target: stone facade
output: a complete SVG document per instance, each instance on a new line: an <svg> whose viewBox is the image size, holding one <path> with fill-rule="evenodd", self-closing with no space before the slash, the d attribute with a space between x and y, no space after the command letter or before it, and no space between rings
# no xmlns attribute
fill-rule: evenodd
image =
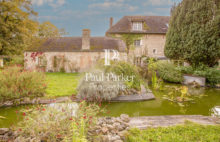
<svg viewBox="0 0 220 142"><path fill-rule="evenodd" d="M164 34L144 34L141 39L141 46L133 46L130 51L132 57L132 53L136 57L146 56L156 58L165 57L164 53L164 49L166 40L166 35ZM112 36L117 38L119 38L122 36L119 34L112 34L108 36Z"/></svg>
<svg viewBox="0 0 220 142"><path fill-rule="evenodd" d="M43 54L38 55L38 56L34 58L31 56L37 52L25 52L24 56L25 62L25 69L29 70L42 69L43 71L50 72L55 72L64 71L68 73L73 72L83 72L87 71L92 67L100 60L105 58L105 52L86 52L80 51L82 52L43 52ZM120 60L126 61L127 60L127 56L125 52L119 52L120 56ZM113 53L109 54L112 58L113 54Z"/></svg>
<svg viewBox="0 0 220 142"><path fill-rule="evenodd" d="M124 16L123 18L119 20L116 24L112 25L114 19L110 18L110 25L109 29L106 33L106 36L110 37L114 37L120 39L122 34L128 34L132 35L133 34L142 36L140 41L137 38L138 42L138 46L134 42L133 48L130 47L130 49L134 49L129 51L132 54L128 56L140 57L144 56L156 58L165 58L164 51L165 44L166 40L166 33L168 29L169 20L169 16Z"/></svg>

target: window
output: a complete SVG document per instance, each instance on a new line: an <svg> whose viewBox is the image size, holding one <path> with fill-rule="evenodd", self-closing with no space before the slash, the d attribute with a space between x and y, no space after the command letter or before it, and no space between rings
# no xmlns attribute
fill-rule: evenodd
<svg viewBox="0 0 220 142"><path fill-rule="evenodd" d="M38 66L42 67L47 65L47 62L45 57L44 56L40 56L39 58L38 56Z"/></svg>
<svg viewBox="0 0 220 142"><path fill-rule="evenodd" d="M157 49L153 49L153 54L156 54L157 51L155 50Z"/></svg>
<svg viewBox="0 0 220 142"><path fill-rule="evenodd" d="M141 40L135 40L134 43L135 48L136 47L140 47L141 45Z"/></svg>
<svg viewBox="0 0 220 142"><path fill-rule="evenodd" d="M133 22L132 30L139 31L143 30L142 29L142 22Z"/></svg>

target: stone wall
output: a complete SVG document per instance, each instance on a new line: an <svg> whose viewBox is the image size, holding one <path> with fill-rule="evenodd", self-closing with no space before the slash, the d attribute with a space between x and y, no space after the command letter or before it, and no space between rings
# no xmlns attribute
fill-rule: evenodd
<svg viewBox="0 0 220 142"><path fill-rule="evenodd" d="M148 34L147 36L146 34L143 40L145 47L146 49L147 47L147 52L148 50L147 55L150 57L162 57L166 56L164 54L164 49L166 40L166 36L163 34ZM154 53L153 51L155 48L156 52Z"/></svg>
<svg viewBox="0 0 220 142"><path fill-rule="evenodd" d="M63 70L68 73L73 72L82 72L87 71L96 64L98 60L106 58L105 57L105 52L85 52L81 51L79 52L44 52L43 54L39 54L36 58L30 57L36 52L26 52L24 53L25 65L25 69L32 70L41 69L47 72L58 72L62 70ZM122 52L120 52L120 60L126 61L127 60L127 56L126 53ZM111 53L111 58L113 54L114 53ZM56 63L55 65L55 61L56 59ZM41 65L44 64L45 62L45 65Z"/></svg>
<svg viewBox="0 0 220 142"><path fill-rule="evenodd" d="M141 47L136 47L134 51L130 53L136 56L137 58L138 56L141 57L143 55L145 55L149 57L165 57L164 53L164 49L166 40L166 35L164 34L145 34L142 38L142 43ZM122 36L119 34L114 34L113 38L114 37L119 38ZM154 50L156 51L155 53L153 52ZM109 36L111 36L110 34Z"/></svg>

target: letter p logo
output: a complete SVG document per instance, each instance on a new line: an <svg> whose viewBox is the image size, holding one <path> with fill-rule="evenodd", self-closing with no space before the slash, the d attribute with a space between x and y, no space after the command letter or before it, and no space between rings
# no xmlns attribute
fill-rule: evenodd
<svg viewBox="0 0 220 142"><path fill-rule="evenodd" d="M110 66L110 61L113 60L119 60L119 52L116 50L109 49L105 49L105 66ZM111 56L111 52L112 50L113 54L112 58L109 56Z"/></svg>

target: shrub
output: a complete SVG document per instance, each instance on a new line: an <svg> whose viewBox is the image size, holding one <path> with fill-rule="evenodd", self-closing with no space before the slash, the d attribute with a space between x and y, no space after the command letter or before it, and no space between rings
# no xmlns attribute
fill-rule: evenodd
<svg viewBox="0 0 220 142"><path fill-rule="evenodd" d="M22 110L22 114L24 115L24 121L20 122L17 127L15 127L21 137L25 139L30 138L30 137L35 138L35 141L49 141L51 142L60 141L87 142L87 134L89 129L95 126L97 120L96 115L103 111L95 104L88 104L83 101L77 105L71 103L57 104L52 107L38 106L28 109Z"/></svg>
<svg viewBox="0 0 220 142"><path fill-rule="evenodd" d="M211 68L206 66L200 66L196 68L194 68L190 66L186 67L179 67L179 70L184 74L189 74L205 77L206 79L206 83L212 86L214 86L218 84L220 84L220 70L216 67Z"/></svg>
<svg viewBox="0 0 220 142"><path fill-rule="evenodd" d="M141 88L141 84L142 84L146 85L142 79L141 75L139 73L139 69L138 67L127 62L119 61L113 61L110 66L104 66L105 73L107 73L111 72L116 74L117 75L121 75L123 74L125 76L134 76L134 77L133 81L126 82L124 83L128 86L127 87L131 89L132 88L138 90L142 89Z"/></svg>
<svg viewBox="0 0 220 142"><path fill-rule="evenodd" d="M183 80L182 74L177 68L174 64L167 61L160 61L156 62L156 70L161 78L166 81L174 83L181 83Z"/></svg>
<svg viewBox="0 0 220 142"><path fill-rule="evenodd" d="M0 101L5 101L9 100L20 99L25 97L29 97L31 98L36 97L40 97L44 95L46 88L45 82L45 78L43 73L27 71L21 69L21 67L15 66L11 67L8 67L1 71L0 74Z"/></svg>
<svg viewBox="0 0 220 142"><path fill-rule="evenodd" d="M15 55L11 57L7 63L7 65L11 65L9 66L14 65L19 65L24 66L24 59L23 55Z"/></svg>
<svg viewBox="0 0 220 142"><path fill-rule="evenodd" d="M105 76L103 71L97 70L90 73L92 75L95 77L96 75L96 79L99 78L98 80L92 80L87 78L87 75L82 79L77 89L78 91L78 93L77 98L82 100L95 101L100 101L104 100L106 101L118 96L119 95L121 90L122 90L121 87L126 86L121 82L120 81L104 80L100 79L100 77Z"/></svg>

